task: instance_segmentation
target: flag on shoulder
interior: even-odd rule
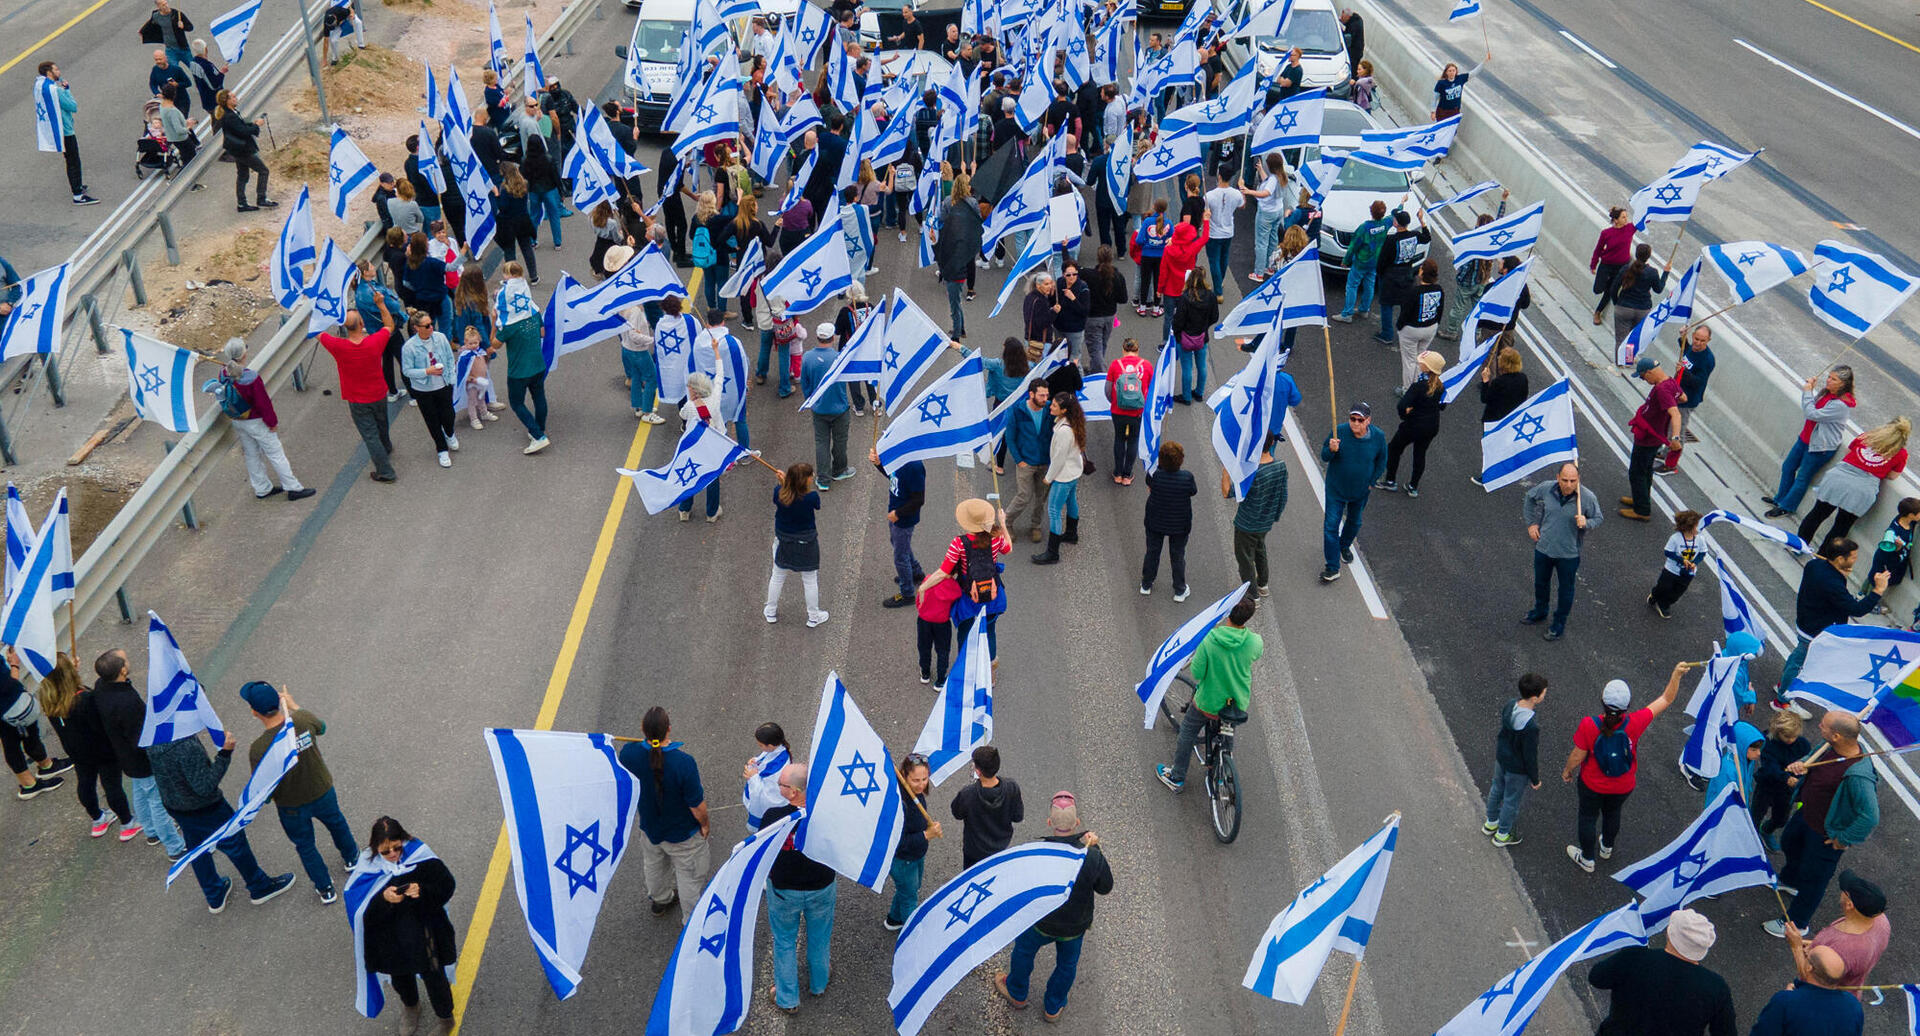
[[[1207,402],[1215,417],[1211,432],[1211,442],[1229,480],[1236,500],[1243,500],[1257,473],[1270,426],[1278,372],[1278,350],[1282,335],[1270,330],[1263,335],[1244,367],[1233,375],[1210,396]]]
[[[1136,686],[1136,693],[1144,707],[1145,729],[1152,729],[1161,701],[1175,677],[1191,660],[1207,633],[1223,620],[1249,590],[1251,584],[1244,582],[1235,589],[1186,621],[1158,647],[1150,659],[1143,679]]]
[[[985,623],[976,622],[959,641],[947,680],[912,751],[928,758],[931,782],[936,786],[968,764],[973,749],[990,741],[992,732],[992,660],[984,630]]]
[[[634,831],[638,787],[635,778],[618,762],[612,740],[604,734],[494,728],[484,731],[503,805],[517,892],[537,955],[556,995],[563,1000],[574,994],[581,981],[580,973],[601,905]]]
[[[171,632],[155,613],[149,611],[147,688],[149,693],[146,713],[138,745],[143,748],[167,743],[208,730],[220,741],[225,739],[225,731],[203,687],[194,675]]]
[[[1750,301],[1762,292],[1807,272],[1809,268],[1805,255],[1793,249],[1762,241],[1741,241],[1711,245],[1703,250],[1703,255],[1742,302]]]
[[[1521,253],[1533,247],[1542,231],[1544,203],[1537,203],[1503,218],[1460,234],[1452,239],[1450,246],[1456,268],[1471,260],[1488,260]]]
[[[875,445],[883,468],[890,474],[909,461],[968,454],[992,440],[983,362],[977,353],[966,358],[931,383],[887,425]]]
[[[168,888],[178,877],[189,869],[194,861],[212,850],[221,842],[239,833],[254,820],[267,804],[278,785],[299,760],[299,739],[291,720],[288,716],[276,731],[250,774],[233,814],[201,843],[191,848],[169,866],[164,883]]]
[[[1664,929],[1673,912],[1702,897],[1713,897],[1744,888],[1773,884],[1775,876],[1737,779],[1726,784],[1692,823],[1679,836],[1661,850],[1615,874],[1614,878],[1644,896],[1638,910],[1646,933],[1651,935]]]
[[[1693,308],[1693,299],[1703,259],[1696,259],[1684,272],[1674,291],[1660,301],[1628,334],[1617,347],[1616,362],[1623,367],[1633,364],[1640,353],[1657,341],[1664,328],[1670,324],[1691,319]]]
[[[1310,993],[1332,950],[1340,949],[1360,960],[1368,944],[1395,849],[1401,817],[1395,812],[1376,833],[1303,891],[1272,920],[1243,977],[1243,987],[1278,1001],[1301,1005]]]
[[[369,848],[363,848],[349,872],[341,893],[353,942],[356,977],[355,1009],[363,1016],[370,1019],[378,1016],[384,1008],[385,1000],[380,973],[367,971],[365,960],[365,912],[375,897],[396,878],[412,872],[425,861],[439,858],[424,842],[413,838],[403,846],[399,863],[391,862]]]
[[[191,395],[191,385],[195,356],[191,351],[122,328],[131,401],[140,417],[180,434],[197,432],[200,426]]]
[[[903,797],[893,758],[849,694],[835,671],[828,675],[816,716],[807,783],[809,793],[807,821],[796,834],[794,846],[812,859],[877,892],[883,889],[903,827]]]
[[[1486,427],[1481,438],[1483,488],[1489,493],[1516,481],[1550,461],[1578,459],[1574,415],[1568,380],[1564,378],[1535,395],[1506,417]]]
[[[35,119],[37,151],[63,154],[65,135],[61,107],[59,98],[60,88],[56,82],[41,74],[34,80]]]
[[[1814,254],[1819,263],[1807,296],[1816,316],[1842,333],[1858,339],[1889,316],[1913,295],[1920,282],[1875,253],[1859,250],[1835,240],[1823,240],[1816,246]]]
[[[12,312],[0,327],[0,361],[37,354],[52,355],[57,351],[64,336],[64,321],[69,285],[70,263],[63,264],[31,275],[20,285],[21,294]]]
[[[676,506],[704,489],[747,452],[740,445],[703,421],[692,422],[679,441],[673,456],[665,467],[644,470],[616,469],[618,473],[630,479],[643,506],[649,514],[656,514]]]
[[[1552,945],[1478,996],[1437,1032],[1436,1036],[1519,1036],[1557,982],[1570,965],[1630,946],[1646,946],[1647,936],[1641,922],[1637,904],[1631,902],[1600,916]]]

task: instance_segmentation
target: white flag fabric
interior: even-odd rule
[[[651,171],[645,164],[631,156],[616,140],[608,122],[598,109],[589,106],[582,109],[580,120],[580,137],[586,141],[589,153],[609,175],[616,179],[628,179]]]
[[[1254,291],[1246,295],[1213,330],[1214,337],[1259,335],[1276,328],[1325,325],[1327,321],[1324,282],[1317,243],[1311,245],[1286,263]]]
[[[1025,406],[1028,399],[1030,386],[1036,382],[1043,382],[1054,371],[1065,365],[1069,359],[1067,343],[1063,340],[1054,344],[1043,356],[1040,362],[1029,367],[1028,372],[989,415],[992,438],[992,446],[996,451],[1005,434],[1009,416],[1016,407]]]
[[[230,65],[241,62],[245,46],[262,7],[263,0],[252,0],[215,18],[209,25],[209,31],[220,53]]]
[[[452,168],[461,197],[465,216],[464,231],[469,251],[477,257],[493,242],[497,230],[492,200],[495,186],[473,150],[470,138],[464,132],[443,134],[441,145]]]
[[[147,684],[149,696],[138,747],[144,748],[167,743],[208,730],[215,736],[216,744],[225,739],[225,731],[203,687],[194,675],[171,632],[156,614],[149,611]]]
[[[32,545],[21,568],[8,585],[4,606],[0,613],[0,642],[13,647],[22,663],[24,682],[31,686],[54,673],[58,653],[53,612],[52,570],[55,550],[54,537],[42,534]]]
[[[1236,500],[1244,500],[1258,469],[1271,422],[1279,364],[1278,350],[1282,335],[1271,331],[1263,335],[1247,363],[1209,396],[1207,404],[1214,413],[1211,442],[1229,480]]]
[[[811,410],[838,384],[852,382],[866,383],[876,380],[881,372],[881,357],[888,320],[888,309],[876,306],[865,319],[857,324],[853,333],[841,346],[813,393],[804,400],[800,410]]]
[[[896,288],[889,308],[879,355],[880,367],[878,379],[883,407],[889,414],[949,346],[950,341],[933,320],[901,288]]]
[[[1260,115],[1253,126],[1250,153],[1255,157],[1276,149],[1318,145],[1323,131],[1326,92],[1324,88],[1301,92],[1277,102]]]
[[[816,715],[807,783],[809,794],[807,822],[796,835],[794,846],[812,859],[877,892],[882,892],[903,827],[903,798],[893,759],[882,738],[875,733],[835,672],[829,672]]]
[[[192,396],[192,379],[195,356],[192,352],[123,328],[124,348],[128,372],[129,395],[139,417],[181,434],[196,432],[200,427]]]
[[[309,189],[303,184],[284,223],[268,262],[273,294],[283,309],[292,309],[304,294],[305,274],[301,267],[317,259]]]
[[[1454,0],[1454,4],[1449,14],[1449,21],[1460,20],[1481,13],[1481,6],[1479,0]]]
[[[1703,250],[1703,256],[1722,277],[1730,290],[1744,302],[1773,287],[1807,272],[1809,268],[1806,257],[1794,249],[1762,241],[1740,241],[1712,245]]]
[[[654,327],[656,361],[660,377],[660,398],[677,404],[688,399],[685,384],[689,369],[690,351],[701,330],[699,322],[684,312],[677,317],[664,314]]]
[[[1080,403],[1085,421],[1089,423],[1113,420],[1111,404],[1107,394],[1107,382],[1106,373],[1086,374],[1082,380],[1082,386],[1076,393],[1076,400]]]
[[[560,357],[617,334],[624,324],[624,310],[671,296],[686,298],[686,292],[667,257],[650,240],[640,253],[606,279],[590,287],[581,286],[565,272],[548,305],[549,316],[542,321],[543,343],[549,366]]]
[[[1047,266],[1055,250],[1051,240],[1051,221],[1043,217],[1028,236],[1020,253],[1014,260],[1004,283],[989,314],[990,318],[997,315],[1017,291],[1024,277]]]
[[[1834,626],[1814,637],[1795,682],[1785,691],[1790,697],[1808,699],[1830,709],[1839,708],[1859,714],[1867,711],[1873,698],[1896,685],[1903,671],[1920,658],[1920,634],[1886,627],[1851,624]]]
[[[1673,292],[1663,298],[1628,334],[1616,348],[1616,363],[1622,366],[1632,365],[1639,354],[1659,340],[1659,336],[1668,325],[1688,321],[1693,313],[1693,299],[1703,259],[1696,259],[1684,272]]]
[[[912,751],[927,757],[931,781],[936,786],[970,764],[970,755],[973,749],[992,740],[992,661],[982,622],[975,622],[960,639],[947,680]]]
[[[1703,140],[1692,147],[1664,173],[1632,196],[1629,205],[1636,226],[1643,230],[1649,221],[1682,222],[1690,219],[1701,188],[1751,161],[1761,152],[1744,152]]]
[[[1343,950],[1358,959],[1363,956],[1371,934],[1397,842],[1400,816],[1394,813],[1379,831],[1295,897],[1271,922],[1243,977],[1243,987],[1282,1003],[1303,1004],[1333,950]]]
[[[1715,510],[1703,514],[1698,527],[1703,531],[1720,522],[1728,522],[1744,531],[1775,542],[1799,554],[1813,553],[1814,548],[1794,532],[1770,524],[1732,511]]]
[[[432,189],[434,196],[431,200],[437,205],[439,196],[446,193],[447,185],[433,141],[428,129],[428,122],[438,120],[421,120],[414,155],[418,171]],[[427,94],[430,100],[429,108],[434,107],[432,87],[430,83]],[[428,74],[431,79],[431,67],[428,65]]]
[[[1190,124],[1170,129],[1162,128],[1152,147],[1142,154],[1134,166],[1133,179],[1143,183],[1156,183],[1199,170],[1202,164],[1201,139],[1197,126]]]
[[[1350,153],[1349,160],[1386,169],[1400,171],[1418,170],[1427,163],[1444,157],[1450,149],[1460,125],[1461,116],[1456,115],[1429,125],[1362,132],[1361,145]]]
[[[893,1023],[900,1036],[916,1036],[942,998],[966,976],[1041,919],[1065,903],[1081,870],[1086,848],[1044,840],[1006,849],[964,870],[925,899],[908,920],[897,940],[892,965],[893,984],[889,995]]]
[[[1462,326],[1475,335],[1481,323],[1497,323],[1504,326],[1514,319],[1522,292],[1525,291],[1530,274],[1532,257],[1504,273],[1488,287],[1470,311]]]
[[[648,1036],[718,1036],[736,1031],[744,1022],[754,999],[754,944],[760,903],[774,860],[806,816],[805,809],[780,819],[737,844],[709,881],[696,905],[687,905],[688,923],[684,926],[651,1007],[645,1030]]]
[[[1191,660],[1207,633],[1225,618],[1250,589],[1250,583],[1243,582],[1238,587],[1190,618],[1160,645],[1149,660],[1144,677],[1136,686],[1136,693],[1144,707],[1144,729],[1152,729],[1161,701],[1175,677]]]
[[[328,170],[330,207],[337,219],[345,220],[348,207],[353,197],[363,190],[372,190],[378,171],[342,127],[335,125],[332,131]]]
[[[1428,211],[1438,211],[1455,205],[1462,204],[1487,192],[1501,189],[1501,184],[1497,181],[1490,180],[1475,184],[1444,200],[1428,205]]]
[[[1126,199],[1132,176],[1132,165],[1130,161],[1114,161],[1111,156],[1131,156],[1133,147],[1133,126],[1130,120],[1123,123],[1118,138],[1110,142],[1109,159],[1102,164],[1105,171],[1103,182],[1109,199]]]
[[[909,461],[968,454],[992,440],[983,362],[976,352],[933,381],[891,420],[875,444],[882,466],[890,476]]]
[[[464,137],[470,135],[473,128],[473,108],[468,101],[456,68],[450,65],[447,86],[445,92],[447,108],[442,117],[442,127],[451,126],[453,134]],[[446,148],[446,141],[443,135],[441,147]]]
[[[1769,629],[1735,584],[1730,573],[1721,557],[1716,553],[1712,559],[1719,582],[1724,633],[1729,637],[1736,633],[1745,632],[1755,637],[1764,647],[1770,636]]]
[[[658,514],[690,498],[720,476],[733,463],[747,453],[738,444],[702,420],[690,424],[678,444],[674,455],[664,467],[644,470],[615,469],[630,480],[648,514]]]
[[[1311,200],[1317,205],[1323,202],[1328,191],[1341,175],[1349,156],[1348,152],[1324,148],[1314,160],[1299,167],[1298,172],[1302,181],[1308,188]]]
[[[1747,673],[1741,656],[1717,655],[1708,661],[1684,712],[1696,719],[1689,732],[1679,760],[1682,769],[1703,778],[1712,779],[1720,774],[1725,753],[1733,743],[1734,727],[1739,720],[1738,683]]]
[[[1219,93],[1209,99],[1194,102],[1166,114],[1160,123],[1165,129],[1172,130],[1191,125],[1202,143],[1247,134],[1259,101],[1260,79],[1257,60],[1244,63]]]
[[[1149,476],[1157,473],[1158,456],[1163,434],[1164,422],[1173,405],[1173,396],[1177,379],[1177,344],[1172,336],[1163,344],[1155,361],[1154,372],[1148,388],[1146,406],[1143,412],[1142,428],[1138,448],[1138,458]]]
[[[1894,312],[1920,287],[1920,281],[1901,271],[1879,255],[1854,248],[1836,240],[1822,240],[1813,252],[1820,265],[1807,295],[1816,316],[1842,333],[1857,339]]]
[[[1051,75],[1040,75],[1032,77],[1024,83],[1013,113],[1015,121],[1022,134],[1032,134],[1038,127],[1055,96]]]
[[[715,387],[720,420],[734,422],[744,419],[746,412],[749,364],[745,349],[739,339],[721,327],[705,328],[697,336],[689,354],[689,375],[697,371],[709,375]]]
[[[1480,995],[1437,1032],[1436,1036],[1519,1036],[1566,969],[1573,964],[1627,947],[1647,945],[1647,936],[1640,919],[1637,904],[1631,902],[1597,918],[1547,948]]]
[[[1478,374],[1485,366],[1489,355],[1501,337],[1496,333],[1489,336],[1456,364],[1442,373],[1442,403],[1453,404],[1470,386],[1478,383]],[[1471,336],[1475,325],[1470,321],[1463,325],[1465,335]]]
[[[353,939],[356,976],[355,993],[355,1008],[362,1016],[370,1019],[378,1016],[384,1008],[385,998],[380,974],[366,970],[365,960],[364,918],[366,910],[376,896],[396,878],[412,872],[422,863],[439,857],[423,842],[414,838],[403,845],[401,860],[396,864],[368,848],[363,848],[349,872],[341,893]]]
[[[1057,136],[1054,142],[1041,149],[1031,160],[1023,175],[996,203],[984,223],[982,238],[982,257],[990,255],[997,244],[1007,235],[1018,230],[1041,225],[1046,220],[1054,177],[1061,169],[1060,159],[1064,154],[1064,139]]]
[[[743,782],[742,805],[746,812],[749,830],[757,830],[762,826],[765,813],[786,803],[778,788],[778,775],[793,760],[787,747],[780,747],[758,753],[749,764],[752,774]]]
[[[48,580],[51,604],[56,607],[75,598],[75,585],[71,532],[70,507],[67,488],[63,486],[59,491],[37,536],[50,541]]]
[[[719,290],[723,297],[738,298],[744,295],[755,279],[763,275],[767,270],[764,247],[759,237],[753,237],[738,258],[738,265],[725,283]]]
[[[1773,884],[1775,877],[1738,780],[1727,783],[1692,823],[1677,838],[1656,853],[1616,873],[1613,877],[1643,895],[1638,913],[1648,935],[1664,930],[1673,912],[1702,897],[1717,896],[1743,888]]]
[[[702,95],[688,110],[688,118],[672,145],[672,154],[681,158],[711,143],[718,142],[736,143],[740,132],[740,110],[741,95],[738,78],[724,79],[726,63],[708,79]],[[726,61],[734,64],[737,78],[737,62],[730,53]]]
[[[299,759],[299,738],[289,716],[275,732],[247,780],[234,813],[204,840],[171,863],[165,878],[166,888],[189,869],[193,861],[211,851],[221,842],[239,833],[256,818],[268,803],[275,789]]]
[[[576,209],[589,211],[602,201],[615,202],[620,195],[610,176],[598,160],[594,158],[586,134],[579,134],[563,160],[563,175],[575,181],[571,199]]]
[[[556,996],[563,1001],[575,993],[598,913],[635,828],[638,783],[618,761],[611,738],[604,734],[492,728],[484,732],[504,807],[516,888],[534,946]]]
[[[1456,268],[1472,260],[1496,259],[1526,251],[1534,245],[1542,230],[1544,219],[1544,203],[1537,203],[1504,218],[1462,233],[1452,239],[1453,263]]]
[[[29,276],[20,285],[21,295],[0,333],[0,361],[37,354],[50,355],[56,352],[65,333],[64,320],[70,283],[68,278],[70,263],[63,264]]]
[[[18,581],[20,572],[37,538],[37,534],[15,484],[9,481],[7,485],[5,520],[6,553],[4,587],[9,591]]]
[[[787,311],[794,316],[811,312],[851,285],[853,280],[846,243],[839,222],[822,219],[818,229],[781,259],[762,282],[762,291],[769,297],[779,297],[787,300]]]
[[[357,276],[356,265],[347,251],[337,247],[330,237],[325,243],[321,259],[306,293],[312,304],[308,325],[308,335],[312,336],[343,322],[350,303],[351,284]]]
[[[524,51],[523,56],[523,75],[524,97],[529,100],[537,100],[540,91],[545,88],[546,78],[538,57],[535,33],[530,14],[525,17]]]
[[[504,89],[507,79],[507,63],[506,52],[495,0],[489,0],[488,20],[489,46],[488,62],[489,66]]]
[[[444,126],[451,119],[450,104],[446,95],[439,90],[433,68],[430,62],[422,62],[424,75],[423,97],[426,103],[424,113],[426,121]]]
[[[59,153],[64,152],[64,124],[60,104],[60,88],[56,82],[43,75],[37,77],[34,82],[35,119],[37,150],[41,152]]]
[[[1481,478],[1484,489],[1490,493],[1520,479],[1550,461],[1578,459],[1573,409],[1568,380],[1563,378],[1531,398],[1506,417],[1486,427],[1481,438],[1483,472]]]

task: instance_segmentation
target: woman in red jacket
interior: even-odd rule
[[[1602,324],[1604,310],[1614,301],[1620,273],[1631,263],[1636,230],[1632,222],[1631,214],[1627,209],[1616,206],[1609,210],[1610,224],[1600,232],[1590,260],[1590,269],[1595,275],[1592,291],[1600,297],[1593,314],[1593,324]]]
[[[1163,252],[1159,272],[1159,289],[1164,307],[1162,341],[1170,337],[1175,301],[1186,288],[1188,277],[1210,233],[1210,219],[1204,216],[1190,217],[1182,220],[1176,227]]]

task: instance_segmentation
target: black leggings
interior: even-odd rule
[[[1406,447],[1411,444],[1413,451],[1412,468],[1406,485],[1410,488],[1417,488],[1424,473],[1428,447],[1437,434],[1438,428],[1417,430],[1410,427],[1408,423],[1402,421],[1389,444],[1385,477],[1389,481],[1395,480],[1402,455]]]
[[[95,786],[96,778],[104,791],[107,804],[121,825],[130,824],[132,815],[117,763],[113,761],[97,764],[74,760],[77,798],[91,820],[101,816],[100,803]]]
[[[269,170],[257,153],[244,156],[234,156],[234,163],[236,171],[236,196],[238,204],[247,205],[246,191],[250,172],[257,173],[256,190],[256,200],[266,201],[268,188]]]
[[[1815,544],[1813,537],[1819,526],[1830,516],[1836,516],[1828,538],[1845,538],[1860,516],[1839,508],[1828,502],[1816,500],[1799,526],[1798,533],[1808,544]]]
[[[49,757],[41,738],[38,723],[24,731],[0,720],[0,747],[9,770],[16,774],[28,773],[30,762],[47,761]]]
[[[454,434],[456,418],[452,402],[453,386],[447,385],[435,390],[414,392],[419,411],[426,425],[437,452],[446,452],[448,448],[448,437]]]
[[[1688,588],[1694,577],[1690,574],[1675,575],[1663,566],[1649,595],[1653,602],[1664,608],[1671,609]]]
[[[1753,786],[1754,800],[1751,807],[1751,815],[1762,835],[1769,835],[1784,828],[1791,814],[1792,789],[1782,780],[1763,782],[1756,780]]]
[[[1589,861],[1597,859],[1596,832],[1599,843],[1611,848],[1616,845],[1621,822],[1621,811],[1631,792],[1614,794],[1596,792],[1588,788],[1582,778],[1576,781],[1578,805],[1577,822],[1578,843],[1582,856]]]
[[[453,1014],[453,1001],[451,988],[443,970],[433,969],[418,975],[419,983],[424,984],[429,1002],[436,1017],[442,1019],[450,1019]],[[403,1004],[409,1007],[417,1006],[419,1002],[419,992],[415,974],[389,974],[392,986]]]
[[[530,229],[524,234],[508,234],[503,232],[497,235],[497,242],[502,251],[505,260],[513,260],[516,256],[516,252],[525,266],[530,283],[538,283],[537,261],[535,257],[535,237]]]
[[[401,364],[401,349],[405,339],[402,334],[390,332],[387,340],[382,359],[383,374],[387,387],[389,397],[398,392],[404,392],[411,397],[412,391],[400,374]]]
[[[1136,306],[1147,306],[1158,303],[1157,283],[1161,261],[1161,256],[1143,256],[1140,262],[1140,272],[1136,302]]]

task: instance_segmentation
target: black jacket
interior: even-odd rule
[[[1198,492],[1196,480],[1190,471],[1176,470],[1146,475],[1149,491],[1145,507],[1144,524],[1147,532],[1171,535],[1187,535],[1192,529],[1192,499]]]
[[[388,974],[425,974],[457,961],[455,934],[445,908],[456,887],[455,879],[442,861],[433,858],[417,865],[413,870],[392,879],[388,887],[404,891],[408,885],[419,885],[419,897],[404,897],[399,904],[388,902],[383,894],[376,894],[368,901],[363,923],[365,962],[368,972]]]
[[[1010,779],[1001,778],[996,786],[987,789],[976,782],[960,790],[950,804],[952,816],[962,822],[963,864],[967,866],[1007,848],[1011,843],[1014,826],[1024,820],[1024,808],[1019,785]]]
[[[1028,341],[1052,342],[1056,337],[1054,333],[1058,315],[1052,307],[1060,301],[1057,283],[1055,293],[1047,296],[1036,289],[1030,289],[1023,301],[1023,337]]]
[[[414,188],[417,202],[427,205],[438,206],[440,196],[426,176],[420,171],[418,156],[410,155],[404,160],[403,171],[404,175]],[[452,178],[448,178],[450,185]]]
[[[1396,305],[1407,299],[1413,286],[1417,245],[1430,243],[1432,233],[1424,226],[1417,229],[1399,230],[1388,234],[1382,244],[1377,267],[1381,293]]]
[[[217,123],[223,134],[223,148],[226,153],[237,158],[256,155],[259,149],[257,139],[260,129],[257,125],[245,119],[236,111],[228,111]]]
[[[83,692],[77,696],[67,716],[63,718],[47,717],[68,756],[76,762],[99,766],[116,763],[114,747],[109,741],[92,692]]]
[[[548,141],[543,137],[537,137],[528,144],[521,168],[521,172],[528,182],[530,192],[561,189],[559,173],[550,155]]]
[[[1536,715],[1518,729],[1514,729],[1513,716],[1520,699],[1513,699],[1502,709],[1500,730],[1496,739],[1496,762],[1504,771],[1524,775],[1530,783],[1539,783],[1538,756],[1537,749],[1539,732]]]
[[[953,199],[943,210],[935,248],[937,265],[942,281],[964,281],[980,256],[983,237],[983,227],[975,198]]]
[[[1088,322],[1104,318],[1111,318],[1117,313],[1118,307],[1128,301],[1129,293],[1124,277],[1116,270],[1104,275],[1100,268],[1096,267],[1085,272],[1081,280],[1089,294]]]
[[[130,682],[102,681],[86,696],[93,699],[93,707],[101,722],[102,729],[122,773],[131,778],[145,778],[153,776],[146,750],[138,745],[146,714],[146,702]]]
[[[1860,597],[1854,597],[1847,584],[1847,577],[1825,559],[1815,558],[1806,566],[1796,597],[1796,625],[1801,634],[1809,638],[1816,637],[1830,626],[1846,624],[1849,620],[1872,613],[1881,596],[1870,590]]]
[[[1056,293],[1062,309],[1055,316],[1055,328],[1059,333],[1064,334],[1084,331],[1088,325],[1091,291],[1084,279],[1077,279],[1070,295],[1063,278],[1057,285]]]
[[[1112,872],[1099,847],[1087,846],[1085,857],[1066,902],[1036,923],[1035,928],[1040,934],[1056,939],[1069,939],[1083,935],[1091,926],[1095,895],[1109,894],[1113,886]],[[1079,846],[1085,834],[1050,836],[1043,841]]]
[[[1219,305],[1212,293],[1208,292],[1196,299],[1190,291],[1177,297],[1172,324],[1174,332],[1192,335],[1207,335],[1219,319]]]
[[[1628,279],[1631,267],[1622,270],[1616,281],[1616,304],[1624,308],[1644,310],[1652,308],[1652,295],[1665,290],[1668,274],[1664,271],[1657,271],[1649,264],[1641,269],[1630,283]]]
[[[470,134],[470,145],[478,161],[493,182],[498,183],[500,178],[500,165],[503,155],[498,133],[491,127],[484,124],[476,124]]]
[[[161,27],[151,17],[159,12],[153,10],[140,29],[140,41],[145,44],[160,44],[164,41]],[[176,9],[173,12],[176,27],[182,35],[193,31],[195,27],[184,12]]]
[[[1503,419],[1528,398],[1528,381],[1524,372],[1516,371],[1497,375],[1479,385],[1479,397],[1483,404],[1482,423],[1489,423]]]
[[[1788,764],[1805,758],[1813,750],[1810,740],[1802,735],[1790,743],[1783,743],[1772,737],[1768,737],[1762,742],[1761,756],[1754,771],[1753,777],[1756,787],[1764,782],[1784,789],[1790,776],[1785,768]]]
[[[1441,411],[1445,408],[1444,392],[1429,392],[1425,377],[1417,377],[1401,398],[1396,410],[1403,425],[1416,432],[1427,432],[1437,430]]]

